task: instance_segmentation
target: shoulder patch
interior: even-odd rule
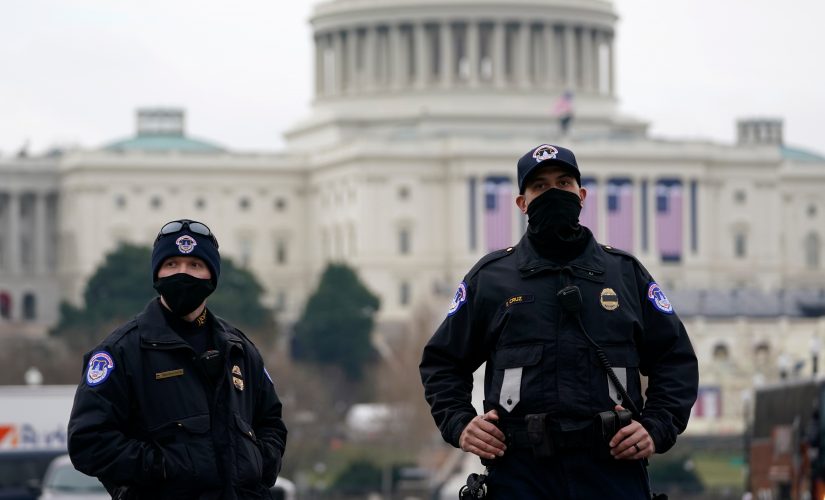
[[[672,305],[658,284],[652,281],[648,286],[647,297],[656,309],[665,314],[673,314],[674,312]]]
[[[447,316],[451,316],[456,313],[467,300],[467,291],[465,282],[461,282],[450,304]]]
[[[86,381],[88,385],[95,386],[104,382],[115,368],[114,362],[110,354],[105,351],[98,351],[91,356],[88,363],[86,375]]]
[[[467,281],[481,270],[485,266],[490,263],[507,256],[514,254],[515,247],[510,246],[504,249],[498,250],[490,253],[481,258],[467,274]]]

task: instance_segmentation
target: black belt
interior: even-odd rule
[[[505,436],[505,443],[509,447],[534,449],[542,445],[542,441],[546,439],[545,445],[549,445],[556,450],[589,449],[593,447],[595,442],[595,430],[592,422],[587,423],[584,428],[568,431],[563,431],[554,427],[549,415],[543,414],[534,414],[519,418],[503,418],[499,419],[499,425]]]

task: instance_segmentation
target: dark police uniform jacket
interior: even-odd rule
[[[497,408],[500,417],[522,417],[527,414],[546,413],[561,431],[579,430],[593,422],[595,414],[615,408],[606,372],[574,318],[564,312],[556,294],[565,285],[579,286],[582,298],[581,316],[585,329],[604,352],[618,375],[625,375],[627,392],[642,413],[636,417],[649,432],[659,453],[667,451],[685,427],[698,390],[697,360],[685,329],[662,292],[645,268],[630,254],[599,244],[592,237],[582,254],[567,263],[557,263],[540,256],[526,235],[517,246],[491,253],[480,260],[465,277],[445,319],[424,349],[420,371],[431,412],[445,440],[457,447],[462,430],[477,413],[471,404],[472,373],[486,361],[484,389],[486,409]],[[649,377],[645,402],[641,394],[640,373]]]
[[[68,430],[68,446],[72,461],[78,470],[99,478],[111,493],[119,487],[128,485],[130,492],[138,498],[164,499],[169,498],[270,498],[267,488],[273,484],[280,469],[287,433],[281,417],[282,405],[257,349],[241,332],[215,316],[213,323],[216,347],[223,355],[223,375],[211,390],[209,380],[192,348],[167,325],[157,298],[131,321],[116,330],[84,358],[84,377],[77,390]]]

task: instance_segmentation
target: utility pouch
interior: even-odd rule
[[[598,413],[595,418],[595,427],[596,443],[594,443],[594,449],[599,457],[610,458],[610,453],[609,442],[621,428],[630,424],[632,419],[632,412],[629,410],[611,410]]]
[[[547,425],[547,413],[540,414],[529,414],[525,416],[526,427],[528,439],[532,447],[532,450],[535,457],[552,457],[555,453],[552,437]]]

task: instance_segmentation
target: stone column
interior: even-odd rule
[[[597,187],[597,231],[597,240],[603,242],[607,242],[608,230],[607,232],[608,221],[608,178],[604,177],[596,177]]]
[[[455,67],[454,57],[455,51],[452,27],[450,21],[446,21],[441,24],[440,44],[441,46],[441,77],[443,86],[448,88],[453,86]]]
[[[637,177],[632,177],[631,180],[633,187],[633,226],[634,230],[633,239],[633,248],[632,252],[639,255],[643,250],[642,239],[644,229],[641,226],[643,205],[642,202],[642,179]]]
[[[430,65],[430,55],[426,37],[427,35],[426,26],[423,21],[415,24],[414,29],[415,63],[416,86],[423,89],[429,83],[431,70]]]
[[[322,97],[324,94],[324,42],[325,38],[324,35],[317,34],[315,37],[315,88],[317,97]]]
[[[47,253],[46,249],[47,241],[47,220],[46,213],[47,193],[41,192],[34,195],[34,248],[35,253],[34,258],[34,269],[37,274],[45,274],[47,267]]]
[[[564,81],[565,85],[568,90],[576,90],[576,74],[577,66],[575,44],[576,40],[574,28],[568,25],[569,26],[564,26],[564,40],[565,62],[565,72]]]
[[[403,35],[401,25],[389,25],[388,28],[390,58],[390,84],[393,89],[399,89],[408,85],[407,64],[408,56],[406,44],[403,43]]]
[[[521,21],[518,26],[518,43],[516,44],[517,78],[519,87],[526,87],[531,86],[529,69],[530,51],[530,31],[529,33],[530,26],[527,21]]]
[[[593,77],[594,73],[593,68],[594,63],[593,52],[593,31],[585,26],[581,31],[581,53],[580,58],[582,66],[582,81],[581,85],[583,91],[588,92],[593,91]]]
[[[657,206],[656,202],[657,194],[657,183],[655,178],[649,178],[648,181],[647,204],[648,214],[647,213],[648,231],[648,238],[649,248],[648,246],[649,256],[657,262],[659,261],[661,257],[658,252],[657,231]]]
[[[470,19],[467,24],[465,36],[466,52],[469,68],[468,82],[471,87],[476,87],[479,83],[480,49],[480,32],[478,20]]]
[[[344,59],[345,59],[343,43],[343,32],[337,31],[331,34],[332,41],[331,39],[334,57],[333,70],[334,76],[332,94],[339,95],[343,93],[345,83],[344,78]]]
[[[21,258],[20,211],[21,196],[19,192],[13,191],[8,191],[8,234],[7,246],[8,250],[8,264],[7,268],[13,276],[20,274],[22,266]]]
[[[693,255],[691,244],[692,242],[691,234],[692,214],[690,199],[691,195],[691,179],[680,178],[680,185],[682,192],[681,200],[682,220],[682,246],[681,251],[682,263],[688,261]]]
[[[491,45],[491,52],[493,79],[493,83],[496,88],[501,88],[505,86],[506,78],[505,72],[506,68],[505,33],[505,24],[500,21],[496,21],[493,26]]]
[[[615,41],[613,33],[606,33],[605,39],[608,50],[608,71],[607,75],[608,83],[607,87],[608,89],[608,94],[611,96],[615,95],[615,56],[614,45]]]
[[[347,61],[348,65],[347,76],[347,91],[351,94],[356,93],[359,87],[358,58],[358,49],[359,33],[357,28],[352,28],[347,33],[347,50],[348,54]]]
[[[555,27],[552,23],[545,25],[545,39],[546,57],[544,64],[547,69],[547,85],[550,89],[557,87],[559,80],[559,71],[557,58],[556,54],[557,50],[555,31]]]
[[[365,39],[363,73],[363,87],[367,90],[373,90],[377,87],[376,83],[377,41],[377,26],[369,26],[366,28]]]

